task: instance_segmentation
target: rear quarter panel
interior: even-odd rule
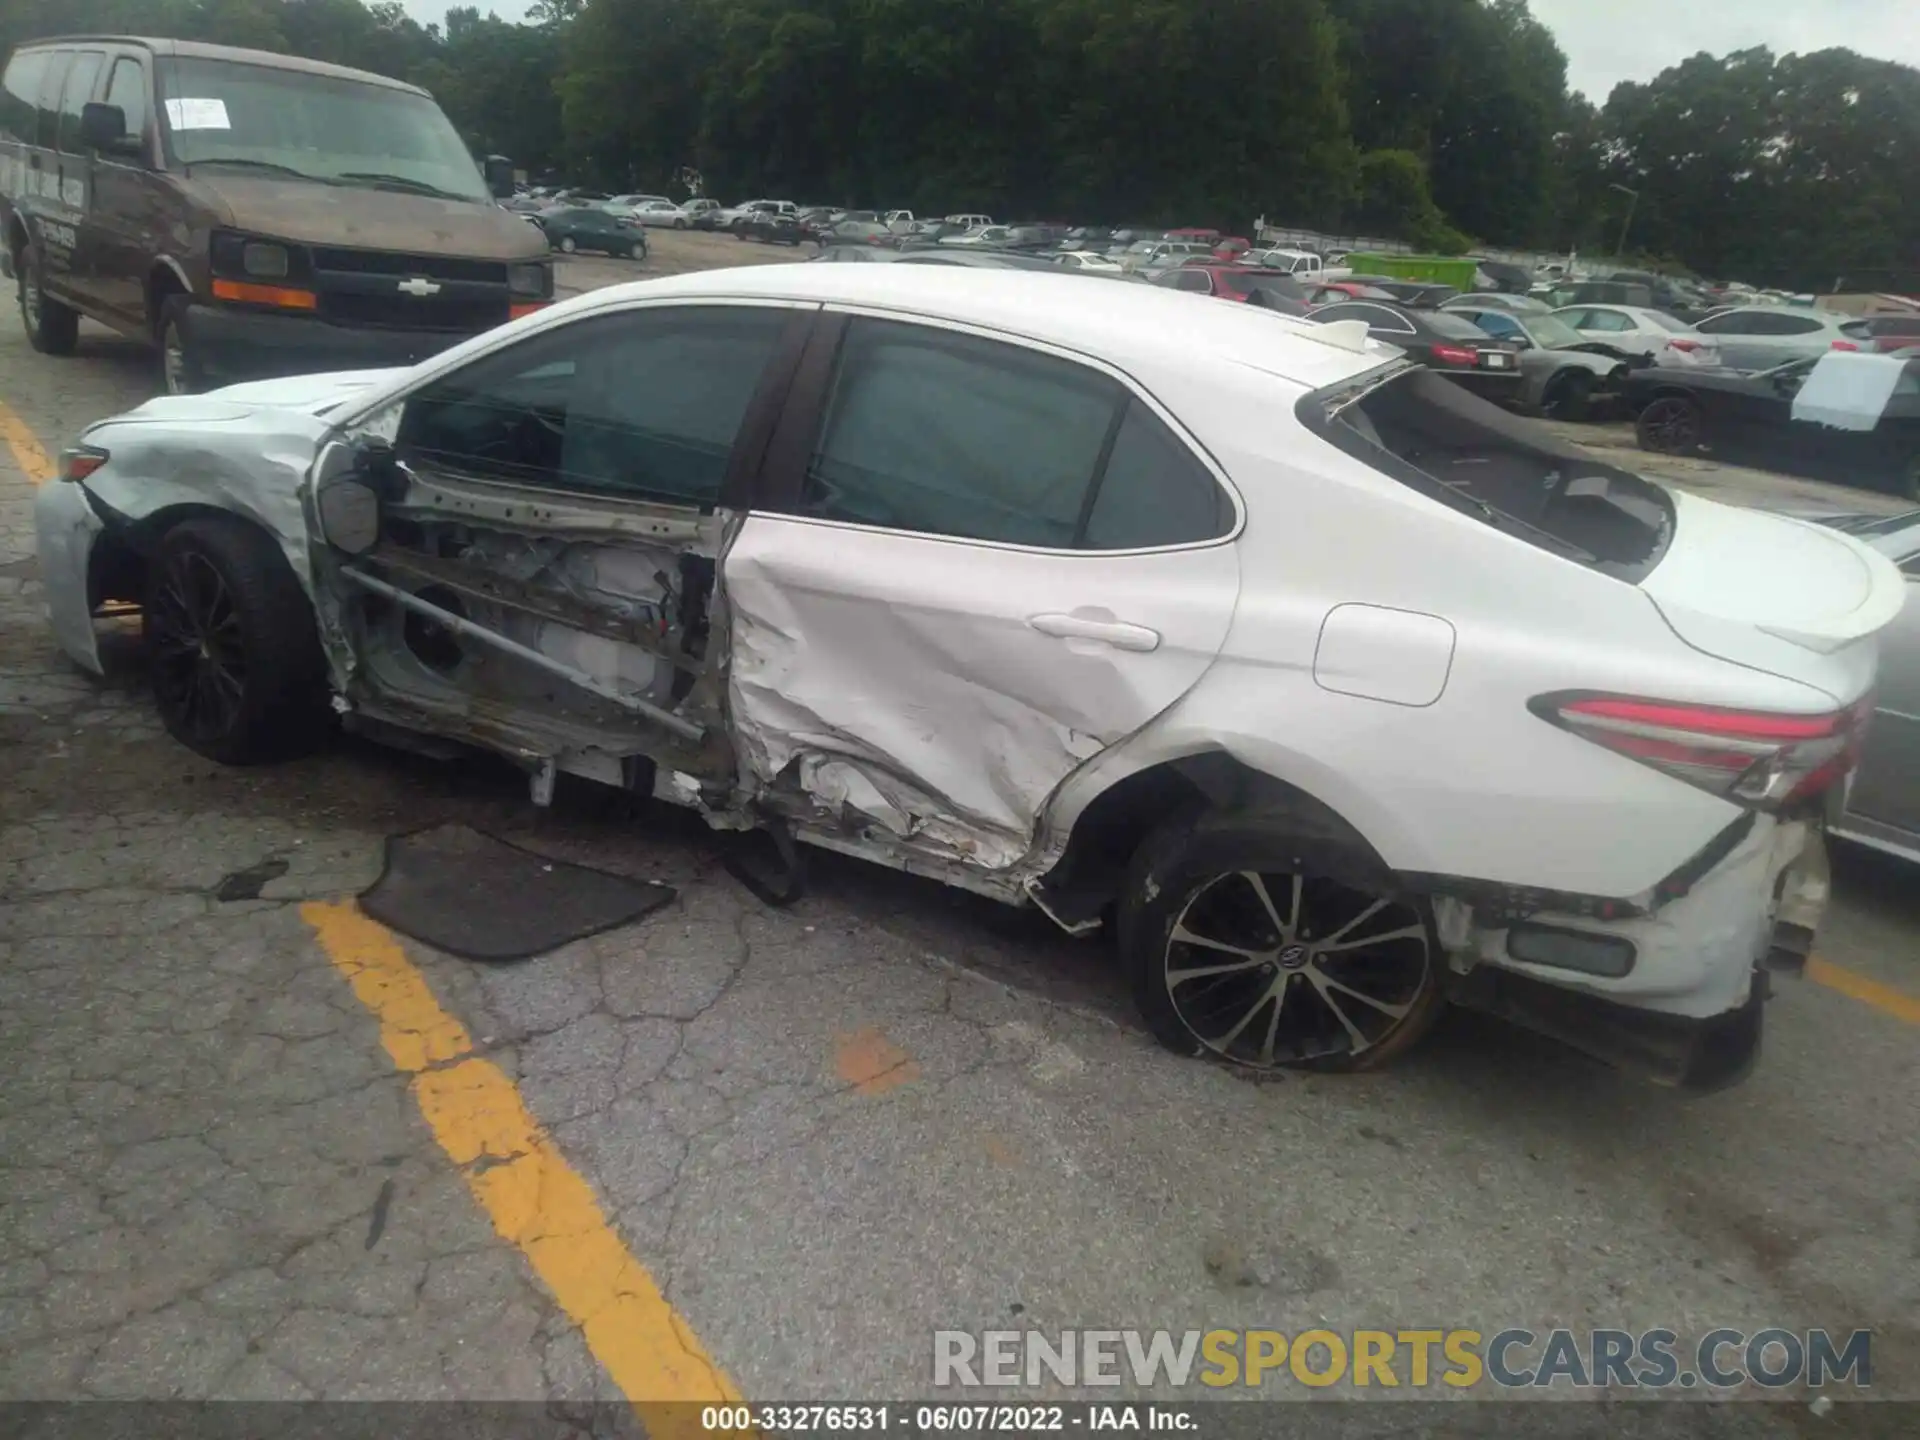
[[[1146,381],[1214,453],[1247,498],[1240,604],[1220,658],[1192,693],[1100,769],[1105,780],[1169,755],[1224,747],[1250,766],[1303,788],[1343,814],[1396,869],[1622,897],[1647,891],[1737,817],[1738,808],[1548,725],[1526,708],[1533,697],[1560,690],[1589,689],[1760,708],[1818,710],[1828,701],[1819,691],[1707,656],[1683,644],[1637,587],[1572,563],[1418,495],[1312,436],[1292,413],[1300,391],[1249,371],[1237,382],[1169,374]],[[1447,683],[1433,703],[1418,707],[1331,693],[1313,678],[1316,654],[1327,613],[1343,603],[1381,606],[1445,619],[1457,636]]]

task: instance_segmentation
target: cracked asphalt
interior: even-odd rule
[[[1622,1079],[1495,1023],[1450,1016],[1425,1046],[1388,1074],[1257,1083],[1161,1052],[1137,1029],[1100,943],[1067,941],[1036,918],[848,860],[814,856],[812,892],[791,910],[770,911],[725,874],[703,826],[668,808],[607,806],[574,794],[539,812],[516,774],[484,762],[441,763],[342,740],[311,760],[272,769],[224,770],[172,744],[150,716],[131,626],[108,621],[108,681],[81,676],[56,651],[39,612],[27,468],[0,443],[0,1296],[0,1398],[637,1399],[609,1357],[648,1344],[645,1329],[604,1340],[488,1207],[485,1172],[518,1154],[460,1162],[313,918],[374,880],[388,834],[458,820],[547,854],[677,886],[677,901],[646,919],[519,965],[478,966],[408,944],[404,956],[479,1059],[499,1071],[687,1338],[748,1398],[849,1400],[926,1394],[934,1329],[1352,1327],[1874,1328],[1876,1390],[1920,1400],[1920,1074],[1911,1019],[1810,981],[1780,987],[1759,1072],[1741,1089],[1692,1101]],[[10,304],[0,326],[0,401],[54,452],[83,423],[149,394],[147,358],[98,330],[65,362],[30,353]],[[1845,853],[1822,956],[1891,990],[1920,995],[1920,897],[1900,866]],[[626,276],[632,266],[582,262],[571,283]]]

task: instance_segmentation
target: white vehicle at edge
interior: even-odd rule
[[[717,829],[761,828],[1043,910],[1073,934],[1110,924],[1138,1007],[1163,1042],[1249,1066],[1370,1067],[1405,1049],[1448,1000],[1494,1012],[1666,1081],[1701,1088],[1737,1079],[1757,1049],[1768,968],[1804,954],[1825,893],[1822,825],[1852,767],[1881,631],[1904,600],[1896,567],[1844,533],[1672,493],[1564,446],[1345,326],[1318,326],[1147,286],[1114,288],[1097,307],[1055,275],[899,265],[791,265],[705,272],[592,291],[404,370],[295,378],[152,402],[89,428],[36,499],[41,578],[61,646],[96,673],[95,605],[142,601],[158,707],[171,734],[216,760],[252,762],[314,743],[329,711],[373,736],[429,735],[495,750],[527,768],[540,802],[561,770],[699,809]]]

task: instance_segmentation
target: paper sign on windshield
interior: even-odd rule
[[[217,98],[174,98],[165,100],[164,107],[171,127],[176,131],[197,130],[226,130],[231,128],[224,100]]]

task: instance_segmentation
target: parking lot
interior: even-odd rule
[[[1691,1101],[1614,1075],[1496,1022],[1452,1016],[1409,1058],[1377,1076],[1295,1075],[1264,1085],[1164,1052],[1139,1030],[1102,944],[932,884],[822,854],[800,904],[771,910],[726,874],[704,826],[662,806],[613,809],[573,796],[538,812],[516,771],[339,743],[279,769],[223,770],[167,740],[144,702],[133,626],[114,629],[105,684],[65,664],[39,616],[30,509],[55,452],[86,422],[152,394],[152,359],[92,328],[70,361],[31,353],[9,302],[0,326],[0,1037],[10,1063],[0,1113],[0,1398],[874,1399],[928,1393],[934,1330],[1017,1327],[1316,1328],[1874,1329],[1874,1391],[1920,1401],[1919,893],[1903,867],[1867,852],[1836,854],[1834,904],[1808,978],[1780,983],[1758,1072],[1739,1089]],[[647,919],[520,965],[484,967],[399,942],[350,905],[380,871],[387,836],[454,819],[552,855],[675,885],[676,901]],[[718,263],[793,259],[757,243],[655,232],[652,262],[568,261],[563,291]],[[1767,485],[1813,501],[1845,491],[1671,459],[1657,473],[1739,503]],[[1620,427],[1561,426],[1582,444],[1632,446]],[[1783,1435],[1809,1424],[1800,1407],[1774,1418]]]

